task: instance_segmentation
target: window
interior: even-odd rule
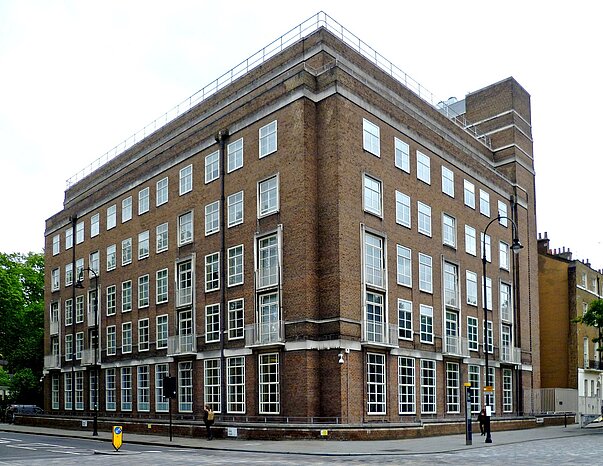
[[[156,317],[156,349],[163,349],[167,348],[168,344],[168,314],[163,314],[165,315],[160,315]]]
[[[508,322],[512,322],[512,312],[511,289],[511,285],[501,282],[500,285],[500,315],[502,320]]]
[[[509,246],[507,243],[500,241],[499,244],[499,264],[500,268],[505,270],[509,270]]]
[[[478,333],[478,319],[474,317],[468,316],[467,319],[467,329],[468,349],[471,351],[478,351],[479,344]]]
[[[218,304],[205,305],[205,339],[206,343],[209,343],[219,341],[220,337],[220,305]]]
[[[76,323],[82,323],[84,320],[84,297],[83,295],[81,296],[77,296],[76,299]]]
[[[124,266],[131,263],[132,259],[132,240],[133,239],[129,238],[127,239],[122,241],[122,266]]]
[[[92,215],[91,219],[90,234],[91,238],[99,235],[100,218],[100,214],[96,213],[97,214]]]
[[[169,196],[169,178],[165,177],[156,183],[156,206],[162,205],[168,202]]]
[[[219,156],[219,151],[215,151],[205,157],[205,184],[209,183],[214,180],[218,179],[220,175]]]
[[[73,335],[71,334],[66,334],[65,337],[65,361],[70,361],[72,360],[74,355],[73,352]]]
[[[244,298],[228,301],[228,336],[229,340],[239,339],[244,337]]]
[[[64,373],[64,406],[66,410],[73,410],[72,398],[73,394],[72,381],[73,383],[72,377],[72,373]]]
[[[83,371],[75,371],[75,410],[84,410],[84,375]]]
[[[418,151],[416,152],[417,158],[417,178],[425,183],[430,184],[430,158],[426,155]]]
[[[227,200],[228,216],[228,226],[229,228],[239,224],[243,223],[243,197],[243,190],[228,196]]]
[[[116,381],[115,368],[109,368],[105,370],[105,408],[109,411],[116,411]]]
[[[76,227],[76,244],[81,244],[84,240],[84,222],[79,222]]]
[[[245,413],[246,409],[245,390],[245,358],[241,356],[227,358],[227,365],[226,369],[227,373],[227,411],[230,413]]]
[[[142,232],[138,235],[138,259],[140,260],[145,258],[149,256],[149,230]]]
[[[138,352],[145,351],[149,351],[149,319],[145,318],[138,321]]]
[[[204,362],[204,403],[212,407],[213,411],[220,412],[221,408],[221,367],[219,359],[206,359]]]
[[[193,175],[192,169],[192,165],[188,165],[180,170],[179,175],[179,194],[182,195],[192,191]]]
[[[180,362],[178,365],[178,412],[192,412],[193,398],[192,362]]]
[[[258,239],[258,287],[261,288],[273,286],[279,283],[279,252],[277,234],[271,235]]]
[[[169,371],[168,364],[155,364],[155,412],[169,412],[169,399],[163,397],[163,384],[164,378],[169,376]]]
[[[482,259],[485,255],[487,262],[491,262],[491,240],[490,235],[485,235],[482,233],[480,233],[481,245],[481,249],[480,247]]]
[[[384,297],[382,293],[366,292],[366,308],[365,337],[368,342],[378,342],[380,343],[386,341],[384,305]]]
[[[164,251],[168,250],[168,222],[161,224],[156,227],[156,253],[160,253]]]
[[[156,304],[164,303],[168,301],[168,268],[156,271]]]
[[[68,299],[66,300],[65,301],[65,326],[69,326],[73,324],[73,301],[72,299]]]
[[[279,296],[277,292],[263,294],[259,296],[258,338],[261,343],[270,343],[280,341],[280,323],[279,300]]]
[[[448,413],[460,413],[460,384],[459,363],[447,362],[446,365],[446,409]]]
[[[487,321],[487,333],[485,330],[484,333],[486,334],[487,342],[488,353],[493,353],[493,326],[492,321]]]
[[[436,414],[436,362],[433,360],[426,360],[422,359],[420,362],[420,378],[421,400],[421,412],[424,414]]]
[[[57,410],[60,408],[59,397],[60,382],[58,374],[53,374],[52,377],[52,387],[51,389],[52,408],[50,409]]]
[[[138,278],[138,308],[143,308],[149,306],[149,276],[148,274]]]
[[[150,392],[149,369],[149,365],[137,366],[137,407],[138,411],[150,411]]]
[[[423,343],[429,343],[433,344],[433,307],[421,304],[420,307],[420,341]]]
[[[365,242],[364,246],[365,252],[365,284],[382,288],[386,285],[384,283],[385,273],[384,250],[383,238],[373,235],[369,233],[365,233]]]
[[[179,246],[192,242],[193,238],[193,212],[188,212],[183,214],[178,217],[178,230]]]
[[[278,353],[259,354],[259,414],[278,414],[280,411],[279,359]]]
[[[398,284],[410,287],[412,286],[412,266],[411,251],[410,249],[400,245],[397,245],[397,282]]]
[[[512,357],[514,356],[512,352],[512,343],[511,326],[508,324],[501,324],[501,346],[500,351],[501,361],[513,361]]]
[[[73,230],[70,228],[68,228],[65,232],[65,250],[70,249],[73,245]]]
[[[115,204],[107,208],[106,215],[106,223],[107,221],[106,229],[109,230],[115,227],[116,225],[116,206]]]
[[[184,306],[192,304],[192,284],[193,282],[192,261],[188,260],[177,264],[177,306]]]
[[[149,187],[147,187],[139,191],[138,196],[138,214],[141,215],[149,211],[149,195],[150,191]]]
[[[415,358],[400,357],[398,359],[398,390],[399,412],[400,415],[407,414],[415,414]]]
[[[490,198],[489,193],[485,191],[480,189],[480,213],[488,217],[490,217]]]
[[[227,145],[227,172],[229,173],[243,166],[243,138],[241,138]]]
[[[419,253],[419,289],[425,292],[432,293],[433,289],[432,276],[432,257],[421,253]]]
[[[386,384],[385,361],[385,357],[383,354],[367,353],[367,414],[386,414]]]
[[[220,231],[220,227],[220,204],[218,200],[212,203],[205,206],[205,236],[207,236]]]
[[[65,265],[65,286],[71,286],[73,283],[73,265],[74,264],[70,263]]]
[[[269,155],[277,150],[277,121],[275,120],[267,125],[260,128],[259,131],[259,158]]]
[[[411,227],[411,218],[410,201],[410,197],[400,192],[396,191],[396,222],[399,224],[409,228]]]
[[[371,176],[364,174],[364,210],[367,212],[372,213],[380,217],[382,213],[382,199],[381,182]]]
[[[471,227],[472,226],[465,225],[465,249],[466,253],[476,256],[476,232],[475,228]]]
[[[122,223],[124,223],[132,219],[132,197],[130,196],[122,200],[122,210],[121,215],[122,219]]]
[[[116,355],[116,329],[115,325],[110,325],[112,326],[107,326],[106,333],[107,340],[106,347],[106,352],[107,356]]]
[[[243,264],[243,245],[239,245],[228,249],[228,286],[232,286],[239,285],[243,284],[244,277],[243,272],[244,269]]]
[[[502,369],[503,385],[503,400],[502,405],[503,412],[508,413],[512,412],[513,408],[513,403],[512,396],[513,392],[512,385],[512,373],[511,369]]]
[[[442,214],[442,230],[443,244],[456,248],[456,219],[453,217],[446,214]]]
[[[412,303],[413,302],[401,299],[398,299],[398,329],[399,335],[397,336],[401,339],[412,340],[413,335],[412,314]]]
[[[108,246],[106,250],[106,271],[110,271],[116,268],[116,245],[114,244],[109,246]]]
[[[507,206],[503,201],[499,200],[498,200],[498,208],[499,224],[505,227],[507,227],[508,223],[508,215]]]
[[[459,307],[458,268],[456,265],[448,262],[444,262],[443,269],[444,267],[443,276],[444,286],[443,284],[444,292],[445,306],[458,309]]]
[[[100,271],[100,256],[99,251],[94,251],[96,252],[92,252],[89,256],[89,267],[91,270],[88,277],[93,278],[95,273],[98,277],[98,275]],[[80,278],[79,276],[78,279]]]
[[[402,141],[397,138],[394,138],[395,158],[395,166],[400,169],[410,174],[410,168],[409,145]]]
[[[471,385],[470,389],[471,397],[471,409],[470,407],[472,413],[479,413],[481,409],[482,404],[481,397],[480,366],[476,365],[468,365],[468,380]]]
[[[60,250],[60,235],[54,235],[52,241],[52,247],[53,255],[55,255],[59,254]]]
[[[132,326],[131,322],[122,323],[122,354],[131,353],[132,349]]]
[[[380,157],[380,128],[376,125],[365,119],[363,119],[363,149],[369,152],[378,157]]]
[[[486,286],[486,297],[482,296],[482,299],[485,304],[486,309],[491,310],[492,310],[492,279],[488,277],[487,276],[485,280]],[[482,295],[484,291],[483,292],[484,277],[482,277]]]
[[[122,283],[122,312],[127,312],[132,310],[132,281],[126,281]]]
[[[431,207],[418,201],[418,229],[419,233],[421,233],[431,237]]]
[[[451,170],[444,166],[442,166],[442,192],[448,195],[454,199],[454,174]]]
[[[56,291],[60,289],[60,270],[61,269],[57,268],[51,271],[51,289],[52,291]]]
[[[220,254],[217,252],[212,254],[205,256],[205,291],[208,292],[218,290],[220,287],[219,264]]]
[[[106,291],[107,309],[107,314],[108,316],[117,314],[116,313],[116,287],[115,285],[112,285],[108,286]]]
[[[474,272],[466,270],[466,290],[467,304],[474,305],[472,306],[477,306],[477,299],[478,295],[477,284],[477,274]]]
[[[272,177],[258,183],[258,217],[262,217],[273,213],[279,210],[278,176],[278,174]]]
[[[82,352],[84,348],[84,336],[83,332],[78,332],[77,334],[76,332],[75,349],[75,356],[76,360],[81,360],[82,356]]]
[[[488,371],[488,376],[486,380],[486,385],[492,386],[493,390],[490,392],[486,392],[485,395],[486,401],[486,405],[492,406],[492,412],[495,412],[495,406],[496,408],[495,399],[495,368],[489,366]]]
[[[466,180],[464,180],[464,201],[465,205],[469,207],[474,209],[475,207],[475,188],[474,184]]]
[[[132,411],[132,367],[121,367],[121,411]]]

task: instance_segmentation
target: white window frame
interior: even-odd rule
[[[475,352],[479,351],[479,323],[478,318],[471,316],[467,316],[467,334],[468,350],[471,351],[475,351]]]
[[[243,223],[244,219],[244,191],[239,191],[228,196],[227,200],[228,220],[228,228],[238,225]]]
[[[375,124],[364,118],[363,119],[363,149],[372,154],[380,158],[380,130],[379,126]]]
[[[220,335],[221,331],[220,326],[220,303],[213,303],[205,306],[205,342],[210,343],[220,341]]]
[[[128,196],[122,200],[121,222],[124,223],[132,219],[132,196]]]
[[[419,290],[425,292],[429,293],[433,293],[433,264],[432,257],[423,253],[419,253]]]
[[[365,173],[363,179],[363,205],[364,211],[382,217],[382,200],[383,196],[382,187],[382,182],[378,179]]]
[[[490,196],[488,192],[481,189],[480,190],[479,194],[480,200],[480,214],[484,215],[489,218],[490,216]]]
[[[117,257],[116,244],[112,244],[112,245],[107,246],[106,253],[106,271],[110,271],[115,269],[117,264]]]
[[[179,174],[179,195],[181,196],[187,193],[192,191],[193,183],[193,168],[192,164],[190,164],[180,169]]]
[[[469,181],[465,179],[464,182],[464,202],[465,206],[467,206],[473,209],[475,209],[475,185]]]
[[[137,295],[138,299],[138,308],[145,308],[149,307],[150,301],[150,279],[148,274],[138,277],[138,291]]]
[[[227,412],[235,414],[243,414],[246,412],[245,383],[245,356],[234,356],[226,359],[227,385]]]
[[[412,250],[404,246],[397,244],[397,284],[408,287],[412,287]]]
[[[431,184],[430,163],[430,157],[423,153],[417,150],[416,152],[417,160],[417,179],[424,182],[429,185]]]
[[[194,218],[193,211],[189,211],[178,216],[178,245],[181,246],[192,242],[194,237]]]
[[[239,298],[228,301],[228,340],[235,340],[244,338],[244,298]]]
[[[163,178],[156,182],[156,207],[157,207],[166,203],[169,201],[169,180],[168,176]]]
[[[230,173],[234,171],[243,167],[244,159],[244,152],[243,137],[237,140],[232,142],[227,145],[227,173]]]
[[[398,298],[397,302],[398,314],[398,338],[400,339],[412,341],[413,339],[413,305],[412,301],[402,299]]]
[[[395,162],[395,166],[405,172],[410,174],[410,148],[409,144],[397,138],[394,138]]]
[[[53,256],[56,255],[58,255],[60,252],[60,235],[54,235],[52,241],[52,252]]]
[[[507,205],[504,201],[498,200],[498,209],[497,207],[499,219],[499,224],[504,227],[508,227],[508,212]]]
[[[205,237],[220,231],[220,201],[218,200],[206,205],[205,208]]]
[[[150,249],[150,237],[149,230],[141,232],[138,236],[138,261],[149,257]]]
[[[258,198],[257,206],[258,218],[261,218],[270,215],[279,211],[280,207],[279,182],[279,174],[276,174],[258,182],[257,185],[257,200]],[[276,185],[272,186],[273,179]],[[267,184],[268,188],[264,188]]]
[[[138,351],[141,352],[148,351],[150,347],[150,329],[149,318],[138,319]]]
[[[262,353],[258,355],[259,375],[259,414],[280,414],[280,379],[279,375],[280,371],[279,357],[279,353]]]
[[[433,307],[428,305],[420,304],[420,342],[428,344],[434,344],[434,332],[433,311]]]
[[[109,230],[116,227],[116,204],[113,204],[107,208],[106,215],[106,230]]]
[[[499,240],[499,267],[504,270],[509,270],[510,264],[510,249],[509,245],[505,242]]]
[[[164,314],[156,316],[156,349],[165,349],[168,347],[169,329],[169,314]]]
[[[220,257],[220,252],[215,252],[205,256],[205,292],[210,292],[215,291],[220,289],[220,275],[219,271]]]
[[[447,195],[453,198],[455,197],[454,186],[454,172],[445,166],[443,164],[441,168],[442,176],[442,192]]]
[[[91,216],[90,223],[90,236],[91,238],[99,235],[100,229],[100,215],[99,213],[95,213],[95,214]]]
[[[484,258],[484,250],[487,263],[492,261],[491,252],[491,239],[490,235],[485,235],[482,231],[480,234],[480,257]]]
[[[428,359],[420,359],[420,374],[421,408],[421,414],[436,414],[437,404],[437,394],[436,390],[437,384],[437,380],[436,361]]]
[[[465,253],[475,256],[477,255],[477,248],[476,229],[466,224],[465,227]]]
[[[398,191],[395,192],[396,210],[396,223],[411,229],[411,201],[410,196]]]
[[[122,313],[129,312],[132,310],[132,280],[122,281],[122,292],[121,296],[122,304]]]
[[[122,339],[121,346],[121,350],[122,354],[128,354],[132,352],[132,332],[133,334],[132,327],[132,322],[122,322],[122,330],[121,335]]]
[[[220,175],[220,154],[218,150],[209,154],[205,158],[205,184],[211,183],[213,181],[219,179]]]
[[[473,272],[469,270],[466,270],[466,304],[473,306],[478,306],[478,295],[479,297],[478,288],[478,284],[477,273]]]
[[[107,341],[106,346],[106,355],[111,356],[116,355],[117,346],[116,337],[117,339],[116,330],[116,325],[111,325],[106,327],[106,337]]]
[[[188,413],[192,412],[193,408],[194,395],[193,392],[193,375],[192,362],[188,361],[178,362],[178,412],[183,413]]]
[[[162,304],[168,302],[169,296],[169,273],[167,268],[166,268],[156,271],[156,304]]]
[[[156,226],[156,252],[157,254],[168,250],[169,246],[169,224],[170,223],[166,222]]]
[[[228,249],[228,287],[244,284],[244,244],[238,245]]]
[[[116,285],[109,285],[106,289],[106,296],[107,316],[115,315],[117,307],[117,298]]]
[[[418,218],[417,222],[418,226],[418,232],[427,236],[430,237],[432,236],[431,208],[429,205],[425,204],[420,201],[417,201],[417,206]]]
[[[367,353],[366,358],[366,379],[367,401],[367,415],[382,415],[387,413],[387,379],[385,355],[380,353]]]
[[[121,246],[122,244],[121,251],[121,262],[122,266],[129,265],[132,261],[132,238],[128,238],[124,240],[122,240]]]
[[[141,215],[149,211],[150,205],[149,197],[150,195],[150,187],[145,187],[139,191],[138,196],[138,215]]]
[[[416,362],[414,358],[398,356],[398,413],[401,415],[408,415],[416,413],[416,391],[415,368]]]
[[[84,241],[85,235],[85,225],[83,221],[76,224],[76,244],[80,244]]]
[[[266,125],[261,127],[258,132],[259,136],[259,145],[258,143],[259,157],[260,159],[277,151],[278,145],[278,131],[277,120],[274,120]]]
[[[443,244],[451,247],[456,249],[456,218],[452,216],[442,212],[442,238]]]

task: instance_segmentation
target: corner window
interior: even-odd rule
[[[275,120],[267,125],[260,128],[259,131],[259,158],[269,155],[277,150],[277,121]]]
[[[363,149],[369,152],[378,157],[380,157],[380,128],[376,125],[365,119],[363,119]]]

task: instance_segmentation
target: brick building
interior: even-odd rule
[[[254,66],[247,60],[237,78],[219,84],[190,108],[65,190],[64,209],[46,221],[47,312],[45,346],[45,408],[50,412],[90,413],[95,402],[95,361],[100,362],[100,414],[157,417],[169,409],[160,392],[165,374],[178,377],[178,398],[173,410],[185,416],[201,414],[204,402],[227,415],[339,419],[343,422],[404,421],[462,416],[462,382],[472,381],[474,394],[485,384],[481,245],[486,244],[489,357],[496,415],[522,412],[522,389],[539,387],[539,360],[536,226],[529,94],[511,77],[468,95],[463,101],[436,106],[420,97],[409,79],[358,40],[342,41],[343,28],[321,12],[304,31]],[[100,352],[94,356],[94,304],[98,281]],[[524,248],[518,256],[510,253],[513,219]],[[74,286],[84,269],[83,290]],[[471,409],[480,410],[477,397]]]
[[[541,388],[568,388],[575,389],[585,405],[579,407],[583,413],[590,410],[586,409],[589,403],[595,408],[594,413],[600,413],[601,385],[603,381],[603,367],[600,360],[600,356],[592,339],[599,336],[598,329],[571,321],[586,312],[591,301],[603,298],[603,275],[600,270],[593,269],[588,261],[575,260],[569,248],[551,249],[547,233],[538,237],[539,263],[541,373]],[[600,401],[585,400],[590,397]]]

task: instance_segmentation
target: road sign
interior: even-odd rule
[[[494,390],[492,386],[485,386],[484,389],[485,392],[493,392]]]
[[[123,433],[122,426],[113,426],[112,434],[112,444],[116,451],[119,451],[119,449],[122,445],[122,437]]]

